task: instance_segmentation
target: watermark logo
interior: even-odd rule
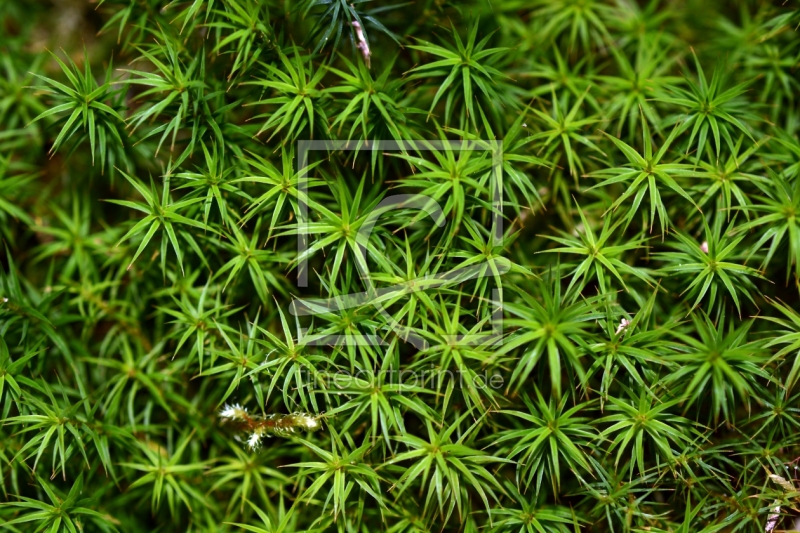
[[[388,287],[376,287],[368,267],[367,250],[374,229],[384,215],[393,210],[415,210],[428,217],[440,228],[445,226],[445,216],[441,206],[433,197],[418,193],[387,195],[368,215],[355,236],[354,259],[360,278],[366,288],[362,291],[328,298],[294,299],[288,311],[295,316],[307,316],[337,313],[349,309],[372,306],[392,333],[420,350],[428,349],[428,342],[413,330],[399,323],[384,306],[414,292],[450,287],[480,278],[501,276],[510,269],[504,262],[473,261],[445,272],[423,276]],[[447,151],[458,152],[471,151],[486,152],[491,158],[489,179],[491,219],[490,240],[501,243],[504,235],[502,171],[503,167],[502,140],[471,140],[459,141],[437,140],[415,141],[373,140],[362,142],[339,140],[305,140],[298,143],[298,239],[298,288],[308,287],[309,214],[308,195],[308,159],[312,152],[360,151],[401,152],[414,151],[421,154],[432,151]],[[492,294],[491,330],[454,336],[444,340],[452,346],[502,343],[502,290],[494,287]],[[340,335],[305,335],[306,330],[301,330],[301,337],[306,345],[352,344],[365,345],[381,345],[386,343],[385,338],[377,335],[346,334]]]

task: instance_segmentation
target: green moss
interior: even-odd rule
[[[497,532],[767,532],[790,529],[796,515],[800,360],[800,211],[797,7],[792,3],[602,0],[347,2],[343,0],[65,0],[49,2],[0,1],[0,489],[0,528],[10,531]]]

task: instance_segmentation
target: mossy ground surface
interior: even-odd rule
[[[799,511],[800,408],[800,105],[800,8],[795,1],[475,0],[464,1],[226,0],[1,0],[0,16],[0,531],[430,532],[769,532],[791,530]]]

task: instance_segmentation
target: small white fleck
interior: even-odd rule
[[[708,254],[709,248],[709,246],[707,241],[703,241],[701,245],[700,246],[701,251],[705,252],[704,253]]]
[[[303,424],[308,431],[315,431],[320,428],[320,423],[317,418],[313,417],[306,416],[303,420]]]
[[[765,533],[770,533],[774,530],[778,523],[780,518],[781,509],[779,505],[774,508],[773,512],[769,515],[767,520],[765,529]],[[775,500],[772,504],[779,503],[779,500]]]
[[[623,318],[620,323],[616,331],[617,336],[619,334],[626,329],[630,325],[630,321],[626,320],[628,319]]]
[[[354,20],[351,25],[355,28],[358,42],[356,46],[361,51],[365,61],[368,68],[370,67],[370,62],[371,50],[370,50],[363,32],[363,30],[359,22]]]
[[[247,443],[250,448],[254,450],[255,449],[259,446],[260,442],[260,436],[257,432],[253,432],[248,439]]]
[[[229,405],[226,404],[223,409],[220,413],[219,416],[223,418],[234,419],[239,419],[243,418],[246,413],[246,409],[240,406],[239,404]]]
[[[5,303],[9,302],[8,301],[8,298],[5,298],[4,296],[3,301]]]

